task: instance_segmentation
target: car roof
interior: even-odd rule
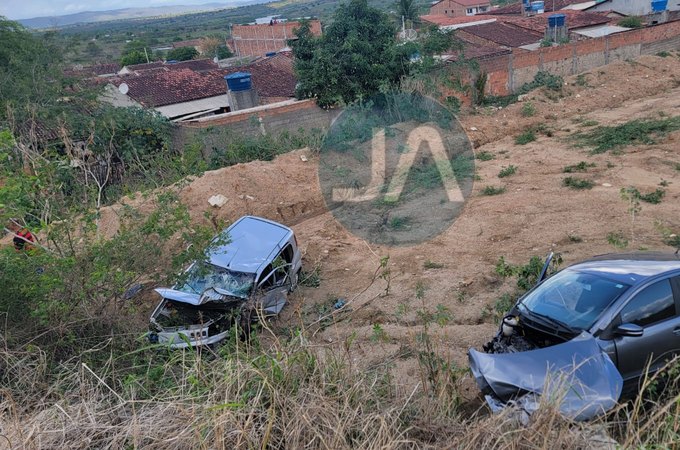
[[[215,239],[228,238],[228,243],[213,249],[208,253],[210,263],[216,266],[239,272],[258,274],[275,255],[273,253],[280,249],[291,237],[293,233],[291,229],[276,222],[253,216],[244,216],[233,224]]]
[[[635,285],[655,276],[674,271],[680,271],[680,257],[672,253],[652,252],[639,252],[635,253],[626,253],[599,255],[587,260],[569,267],[568,269],[600,275],[618,282],[630,285]]]

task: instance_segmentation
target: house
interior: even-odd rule
[[[229,42],[229,46],[237,57],[249,56],[264,56],[270,53],[279,51],[287,46],[289,40],[296,39],[294,32],[302,23],[295,21],[282,22],[267,24],[237,25],[232,26],[231,34],[232,38]],[[321,36],[321,24],[319,20],[310,20],[310,29],[312,34],[316,36]]]
[[[272,57],[265,57],[248,64],[226,68],[220,68],[214,63],[210,66],[197,60],[173,64],[154,64],[127,66],[128,71],[109,80],[102,99],[116,106],[136,106],[153,109],[173,121],[180,121],[232,111],[236,107],[232,103],[224,77],[237,72],[246,72],[251,74],[252,86],[259,104],[266,104],[294,98],[297,81],[294,74],[292,60],[285,55],[276,55]]]
[[[592,12],[611,11],[628,16],[645,16],[653,13],[652,4],[652,0],[597,0],[597,1],[581,3],[585,6],[587,11]],[[665,10],[669,11],[680,11],[680,0],[668,0]]]
[[[451,17],[456,17],[471,16],[480,13],[488,12],[491,9],[490,0],[439,0],[431,5],[429,15],[443,15]]]

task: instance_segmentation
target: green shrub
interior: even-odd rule
[[[578,164],[566,166],[563,169],[563,173],[583,172],[587,172],[588,168],[591,168],[596,167],[596,163],[589,163],[585,161],[582,161],[578,163]]]
[[[622,27],[631,28],[640,28],[643,26],[642,21],[640,17],[632,16],[630,17],[626,17],[620,20],[619,19],[618,25]]]
[[[536,140],[536,136],[533,130],[528,130],[515,137],[515,144],[518,145],[525,145]]]
[[[487,161],[495,159],[495,155],[487,151],[481,151],[483,152],[478,152],[476,155],[476,159],[480,160],[481,161]]]
[[[504,187],[486,186],[482,191],[482,195],[489,196],[497,195],[502,194],[506,192],[506,188]]]
[[[607,240],[609,244],[617,248],[622,249],[628,247],[628,239],[620,232],[611,232],[607,234]]]
[[[499,178],[504,178],[512,175],[516,173],[517,169],[517,167],[513,165],[510,165],[506,167],[502,167],[502,168],[498,175]]]
[[[595,184],[593,181],[576,177],[570,177],[563,178],[563,186],[571,188],[576,190],[591,189]]]
[[[592,147],[592,153],[597,154],[625,147],[625,146],[637,144],[653,144],[656,142],[654,138],[680,129],[680,115],[675,117],[656,119],[638,119],[630,121],[620,125],[610,126],[601,126],[591,130],[577,133],[573,137],[577,145]]]
[[[533,103],[529,102],[527,102],[522,105],[521,111],[521,115],[524,117],[533,117],[536,113],[536,108]]]

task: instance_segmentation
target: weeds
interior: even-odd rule
[[[423,263],[423,267],[426,269],[439,269],[444,268],[444,264],[434,262],[428,259]]]
[[[481,151],[483,152],[478,152],[476,155],[476,159],[480,160],[481,161],[487,161],[495,159],[495,155],[487,151]]]
[[[520,111],[522,116],[525,117],[534,117],[537,111],[536,108],[533,103],[529,102],[527,102],[522,105],[522,107]]]
[[[593,181],[576,177],[570,177],[563,178],[563,186],[568,187],[572,189],[578,190],[591,189],[593,188],[595,184]]]
[[[596,163],[589,163],[585,161],[582,161],[578,163],[578,164],[566,166],[562,169],[563,173],[586,172],[587,172],[588,168],[592,168],[596,167]]]
[[[489,196],[498,195],[502,194],[506,192],[506,188],[503,186],[499,187],[491,186],[488,186],[484,187],[481,193],[485,196]]]
[[[513,165],[510,165],[506,167],[505,166],[501,169],[498,175],[499,178],[504,178],[512,175],[516,173],[517,169],[517,167]]]
[[[609,244],[619,249],[622,249],[627,247],[629,243],[627,238],[620,232],[611,232],[607,234],[607,240]]]
[[[317,264],[311,272],[301,271],[299,280],[299,284],[306,287],[318,288],[321,283],[321,268]]]
[[[658,119],[640,119],[631,121],[620,125],[612,126],[600,126],[589,131],[580,132],[573,136],[578,145],[592,147],[591,153],[596,154],[618,149],[631,145],[642,144],[650,145],[656,143],[655,138],[661,137],[670,132],[680,129],[680,115],[675,117]]]
[[[515,137],[515,144],[518,145],[525,145],[536,140],[536,136],[533,130],[526,130],[526,131],[519,135]]]

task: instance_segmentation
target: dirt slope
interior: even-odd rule
[[[322,280],[320,288],[302,288],[274,326],[281,332],[301,324],[309,325],[329,311],[338,297],[350,301],[351,312],[315,335],[320,345],[341,345],[356,333],[354,358],[361,364],[390,364],[406,388],[420,380],[413,348],[424,325],[419,308],[435,314],[439,307],[441,323],[429,325],[437,352],[465,367],[467,348],[482,345],[497,329],[492,316],[496,299],[503,293],[512,291],[511,283],[498,279],[492,270],[500,255],[514,263],[526,263],[532,255],[542,256],[551,250],[561,252],[566,265],[595,254],[617,251],[606,239],[609,232],[620,232],[630,240],[629,249],[664,249],[657,223],[680,228],[680,172],[674,166],[680,162],[680,133],[673,133],[657,144],[626,148],[619,154],[588,155],[587,150],[574,148],[568,137],[592,120],[606,126],[638,118],[680,115],[680,59],[648,56],[636,62],[619,62],[567,81],[566,96],[555,101],[538,92],[528,95],[538,112],[532,117],[521,117],[522,103],[461,118],[479,152],[494,153],[495,159],[477,163],[478,182],[462,214],[450,228],[430,242],[410,247],[374,247],[348,233],[327,211],[319,190],[315,157],[304,149],[278,157],[275,161],[243,164],[215,171],[176,187],[196,221],[208,221],[204,213],[230,222],[244,214],[256,214],[293,226],[303,251],[306,269],[320,266]],[[657,205],[644,203],[634,225],[619,189],[633,185],[643,192],[652,192],[664,180],[668,183],[663,201]],[[572,190],[562,185],[564,167],[582,161],[593,162],[596,166],[580,176],[595,181],[593,190]],[[526,146],[514,145],[514,137],[529,126],[541,123],[550,129],[553,137],[542,136]],[[381,259],[388,255],[391,274],[389,295],[383,295],[387,283],[382,279],[370,285]],[[101,225],[109,236],[116,231],[116,207],[106,209]],[[211,208],[206,201],[214,194],[222,194],[229,200],[222,208]],[[506,187],[504,195],[481,196],[482,189],[489,185]],[[517,174],[499,180],[498,171],[511,164],[518,168]],[[140,195],[126,201],[137,206],[150,207]],[[440,268],[424,268],[425,260],[444,265]],[[467,381],[469,396],[477,395],[475,388]]]

